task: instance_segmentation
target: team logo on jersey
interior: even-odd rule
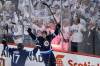
[[[49,42],[47,41],[45,41],[44,44],[44,46],[47,46],[45,47],[49,46]]]

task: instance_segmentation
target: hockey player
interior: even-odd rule
[[[30,28],[27,29],[29,30],[27,30],[32,39],[38,43],[36,43],[37,47],[37,48],[34,49],[37,51],[37,49],[40,49],[40,53],[44,62],[45,66],[56,66],[56,60],[51,48],[51,41],[57,34],[58,36],[58,34],[60,31],[60,26],[61,28],[60,24],[57,24],[55,30],[55,32],[51,34],[48,35],[46,31],[44,31],[42,32],[42,36],[38,36],[38,37],[32,33]]]
[[[21,43],[20,42],[17,46],[17,48],[9,48],[5,39],[4,41],[3,39],[2,43],[4,47],[3,52],[5,51],[8,52],[12,59],[11,60],[11,66],[25,66],[25,64],[27,57],[31,56],[33,51],[35,50],[31,51],[24,50],[24,45]],[[7,46],[7,50],[6,48]]]

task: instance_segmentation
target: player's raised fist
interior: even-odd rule
[[[6,40],[4,38],[2,41],[2,44],[5,44],[3,45],[7,44]]]
[[[31,28],[28,28],[27,32],[30,33],[31,33],[32,29],[31,31]]]
[[[61,26],[59,22],[56,26],[56,28],[61,28]]]

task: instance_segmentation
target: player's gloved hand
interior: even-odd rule
[[[56,28],[61,28],[61,26],[59,22],[56,26]]]
[[[30,33],[31,33],[32,29],[31,31],[31,28],[28,28],[27,32]]]
[[[7,46],[7,42],[4,38],[2,41],[2,44],[5,46]]]

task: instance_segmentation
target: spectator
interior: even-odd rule
[[[80,24],[80,18],[77,18],[77,19],[73,25],[71,27],[71,34],[72,32],[71,39],[71,51],[74,52],[78,52],[78,49],[79,43],[80,45],[83,40],[83,32],[86,30],[84,26],[83,28],[83,25]]]
[[[84,42],[86,42],[85,47],[84,49],[86,53],[95,54],[95,42],[97,37],[96,36],[96,31],[95,22],[91,21],[90,20],[87,31],[85,33],[85,37]]]

